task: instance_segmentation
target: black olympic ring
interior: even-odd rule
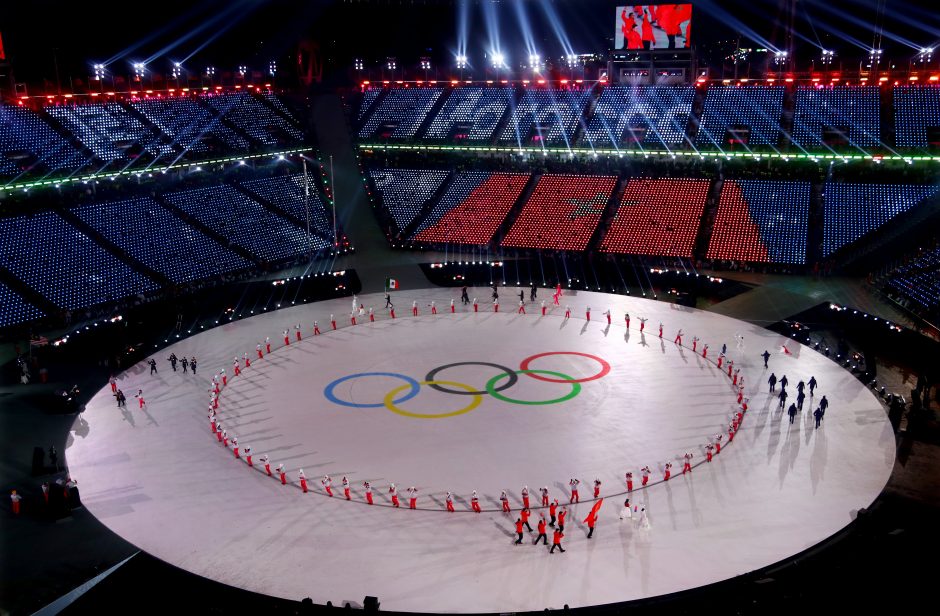
[[[437,367],[429,372],[424,379],[426,381],[435,381],[435,377],[439,372],[447,369],[453,367],[468,365],[479,365],[493,367],[500,370],[508,376],[507,382],[502,386],[495,388],[495,391],[500,392],[510,388],[517,383],[519,379],[518,375],[514,370],[498,364],[485,362],[468,361],[448,364]],[[459,395],[486,395],[488,391],[460,391],[448,389],[436,384],[431,384],[427,386],[444,393]]]

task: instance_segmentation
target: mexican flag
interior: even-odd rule
[[[386,290],[395,290],[399,289],[399,282],[397,279],[387,278],[386,281]]]

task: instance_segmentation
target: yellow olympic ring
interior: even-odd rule
[[[468,385],[456,382],[432,380],[433,381],[421,381],[419,385],[446,385],[463,389],[469,392],[473,393],[473,399],[469,405],[461,409],[450,412],[434,414],[419,414],[410,412],[397,407],[394,403],[395,396],[404,390],[412,387],[409,383],[391,390],[384,398],[384,406],[389,410],[397,414],[413,418],[430,419],[451,417],[467,413],[479,406],[483,398],[481,394],[477,394],[475,389]]]

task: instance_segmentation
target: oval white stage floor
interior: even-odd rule
[[[108,388],[95,395],[70,439],[66,457],[89,511],[120,536],[155,556],[197,574],[249,590],[287,598],[361,605],[364,595],[378,596],[383,609],[424,612],[505,612],[628,601],[689,589],[753,571],[803,551],[839,531],[876,498],[888,480],[896,452],[893,434],[879,401],[850,374],[822,355],[774,333],[722,316],[649,300],[584,292],[565,297],[543,317],[537,301],[517,315],[518,289],[505,288],[499,314],[487,300],[478,313],[459,304],[451,314],[452,288],[394,293],[397,319],[390,319],[380,295],[362,296],[363,306],[376,308],[375,324],[364,314],[351,326],[349,298],[299,306],[238,321],[178,342],[155,355],[160,373],[152,376],[144,362],[119,376],[118,385],[129,398],[127,410],[117,410]],[[571,478],[579,479],[580,504],[570,505],[561,554],[532,544],[536,534],[526,531],[523,545],[513,545],[523,485],[530,489],[533,529],[541,513],[540,487],[567,505]],[[789,405],[796,397],[796,382],[815,376],[820,385],[792,424],[766,383],[771,372],[788,378]],[[221,391],[218,419],[230,437],[237,436],[241,457],[218,441],[206,416],[211,375],[225,368],[229,383]],[[741,370],[750,406],[731,444],[728,425],[740,408],[727,361]],[[165,359],[171,352],[199,358],[199,375],[174,373]],[[604,499],[592,539],[586,536],[595,478]],[[625,496],[647,512],[649,525],[619,519]],[[263,472],[262,453],[287,469],[288,486]],[[812,412],[824,394],[831,404],[818,431]],[[233,358],[247,352],[253,363],[233,377]],[[722,433],[721,452],[708,463],[705,446]],[[258,360],[255,348],[269,336],[273,352]],[[402,508],[392,508],[389,483],[397,485]],[[500,512],[500,491],[507,490],[512,513]],[[327,497],[320,479],[332,475],[334,498]],[[471,512],[470,497],[476,489],[483,513]],[[351,483],[351,500],[345,500],[340,482],[345,475]],[[417,510],[408,510],[410,486],[417,487]],[[455,513],[445,511],[445,492],[453,491]],[[311,491],[302,493],[297,476],[302,467]],[[691,473],[681,473],[686,452],[693,454]],[[633,492],[626,495],[625,471],[634,473]],[[371,482],[375,505],[365,502],[365,481]],[[132,395],[142,388],[147,405],[141,410]],[[651,469],[650,485],[641,487],[642,467]],[[716,363],[723,343],[728,346],[721,370]],[[665,463],[673,463],[671,480],[663,482]],[[772,354],[767,370],[760,355],[766,348]],[[291,344],[284,347],[282,331],[290,328]],[[247,465],[244,448],[250,446],[254,467]],[[338,330],[331,331],[330,312],[337,314]],[[303,326],[303,341],[294,338],[297,323]],[[323,335],[313,336],[315,318]],[[649,319],[641,335],[639,317]],[[411,316],[415,299],[421,315]],[[682,347],[673,341],[681,328]]]

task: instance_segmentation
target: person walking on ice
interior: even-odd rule
[[[529,491],[527,486],[524,486],[521,491],[521,495],[523,503],[523,508],[528,509],[530,505],[529,502]]]
[[[629,498],[626,498],[624,502],[623,508],[621,509],[620,516],[620,520],[628,519],[632,519],[632,511]]]
[[[661,321],[659,324],[659,332],[658,337],[661,338],[663,337],[663,324]]]
[[[612,324],[611,312],[609,308],[603,313],[606,317],[608,327]]]
[[[554,499],[549,507],[549,511],[550,519],[549,526],[553,527],[555,526],[557,509],[559,504],[557,499]]]
[[[261,343],[258,343],[256,347],[257,358],[262,360],[263,356],[262,347]]]
[[[761,354],[762,359],[763,357],[764,363],[764,367],[768,369],[768,361],[770,357],[770,354],[766,349],[763,354]]]
[[[768,379],[769,389],[770,394],[771,392],[772,394],[775,390],[777,379],[773,371]]]
[[[479,502],[479,498],[476,490],[473,490],[471,498],[471,509],[476,513],[481,513],[481,510]]]
[[[299,323],[295,325],[295,337],[296,341],[300,342],[302,339],[302,327],[300,323]]]
[[[374,311],[373,307],[370,306],[368,314],[369,316],[370,323],[374,323],[375,321]]]
[[[315,336],[321,334],[320,330],[318,326],[318,321],[314,321],[313,331]]]
[[[541,314],[542,316],[546,316],[547,309],[545,300],[541,300]]]
[[[456,300],[452,299],[450,301],[450,312],[453,314],[455,314],[455,301]]]
[[[414,486],[408,487],[409,497],[409,509],[416,509],[417,499],[417,495],[418,489]]]
[[[451,492],[447,492],[445,497],[446,509],[449,512],[453,513],[455,510],[454,508],[453,495]]]
[[[680,346],[682,345],[682,337],[683,333],[682,329],[680,329],[677,334],[674,340],[674,344],[676,344]]]
[[[563,531],[559,530],[555,530],[553,534],[553,543],[550,550],[550,553],[554,553],[554,549],[558,548],[560,552],[564,553],[565,551],[562,546],[561,542],[564,537]]]
[[[432,300],[430,304],[431,312],[432,315],[436,315],[437,313],[436,305],[434,300]]]
[[[825,411],[828,409],[829,403],[825,395],[824,395],[819,402],[819,407],[822,411],[824,415]]]
[[[599,497],[600,493],[601,484],[601,480],[600,480],[596,478],[593,483],[593,498],[596,499]]]
[[[290,344],[289,329],[284,329],[283,332],[284,346],[289,346]]]
[[[146,362],[149,364],[150,368],[150,375],[152,375],[156,373],[158,373],[155,360],[151,358]]]
[[[350,489],[350,483],[345,475],[342,479],[342,484],[345,500],[351,500]]]
[[[625,478],[626,488],[628,492],[632,492],[633,488],[633,472],[625,472]]]
[[[269,458],[267,454],[263,454],[260,459],[262,463],[266,473],[269,477],[273,475],[271,471]]]
[[[578,487],[580,483],[580,479],[572,478],[569,482],[570,489],[571,491],[569,503],[575,503],[579,502],[579,498]]]
[[[670,480],[671,475],[672,462],[667,462],[664,466],[664,476],[663,480],[666,481]]]
[[[564,317],[565,319],[569,319],[570,317],[570,306],[566,305],[565,311],[565,315]]]
[[[693,455],[691,452],[686,452],[683,457],[684,457],[684,461],[682,473],[690,472],[692,471],[691,462]]]
[[[541,539],[543,545],[547,545],[546,522],[543,514],[541,514],[537,525],[538,535],[532,545],[537,545]]]
[[[299,479],[300,483],[303,493],[308,493],[308,487],[305,475],[303,469],[299,469]]]
[[[520,517],[524,525],[525,525],[529,532],[533,530],[528,521],[531,515],[531,511],[527,508],[523,508],[520,513]]]
[[[270,337],[266,337],[265,339],[265,343],[266,353],[270,355],[271,351]]]
[[[817,407],[817,408],[813,413],[815,424],[815,428],[813,429],[818,429],[820,425],[823,416],[823,412],[821,408]]]
[[[372,488],[370,482],[366,481],[363,484],[366,500],[369,505],[374,505]]]
[[[627,311],[627,313],[625,313],[625,323],[626,329],[630,330],[630,315]]]
[[[543,507],[549,506],[549,491],[546,485],[544,487],[540,489],[541,497],[541,503]]]
[[[589,305],[586,309],[586,319],[589,323],[591,319],[591,317],[590,319],[591,309]]]
[[[332,330],[336,330],[337,328],[335,317],[332,313],[330,316],[330,320],[332,328]]]
[[[526,314],[525,306],[525,302],[522,300],[520,300],[518,309],[517,314]]]
[[[136,395],[135,393],[135,398],[137,398],[139,403],[139,409],[143,409],[145,406],[145,400],[142,391],[142,389],[139,389],[137,393]]]
[[[286,472],[283,463],[280,463],[277,467],[277,471],[279,475],[282,485],[287,485],[286,476]]]
[[[394,507],[398,508],[400,505],[397,489],[394,483],[391,483],[388,491],[391,496],[392,503]]]
[[[817,385],[817,382],[814,376],[812,376],[808,383],[808,385],[810,390],[810,394],[811,398],[814,394],[814,391]]]
[[[648,320],[648,318],[639,317],[641,318],[637,319],[641,322],[640,328],[640,332],[641,334],[644,332],[645,328],[645,324]]]
[[[333,497],[332,486],[332,478],[328,475],[323,475],[325,476],[321,479],[321,483],[328,496]]]
[[[517,540],[513,543],[516,545],[521,545],[523,538],[523,523],[521,518],[517,518],[515,524],[517,536]]]
[[[648,483],[651,472],[650,466],[644,466],[641,470],[641,485],[645,487]]]

